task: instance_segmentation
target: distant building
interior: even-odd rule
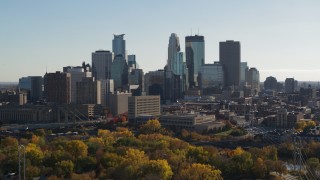
[[[294,78],[286,78],[285,83],[285,92],[288,93],[293,93],[295,90],[295,82]]]
[[[57,71],[58,72],[52,73],[46,73],[44,77],[44,93],[45,97],[48,102],[52,102],[60,104],[69,104],[71,101],[71,74],[69,73],[65,73]]]
[[[260,93],[260,78],[259,71],[255,68],[250,68],[248,72],[248,78],[247,76],[248,85],[252,87],[251,88],[254,92],[255,96],[259,91]]]
[[[196,36],[186,36],[185,39],[186,62],[188,70],[189,86],[190,87],[198,87],[198,74],[202,65],[205,63],[205,45],[204,36],[194,35]]]
[[[114,34],[114,39],[112,41],[112,46],[113,52],[115,56],[120,55],[121,55],[126,59],[127,59],[126,48],[126,43],[124,39],[124,35],[126,34]]]
[[[107,79],[111,79],[111,66],[114,58],[114,54],[113,53],[109,51],[100,50],[93,53],[92,54],[92,75],[97,79],[95,80]]]
[[[114,93],[114,83],[113,79],[107,79],[105,80],[100,80],[101,82],[101,105],[106,106],[108,106],[110,101],[109,95]]]
[[[149,72],[145,74],[145,90],[147,95],[160,95],[161,101],[164,102],[165,100],[164,94],[165,90],[165,79],[164,70],[159,70],[155,71],[149,71]]]
[[[136,55],[128,55],[128,68],[131,69],[139,69],[139,67],[136,61]]]
[[[144,115],[159,116],[160,114],[160,96],[133,96],[128,98],[128,116],[129,120],[134,120],[136,117]]]
[[[67,66],[69,67],[64,67],[64,72],[70,73],[71,75],[71,103],[76,103],[77,101],[77,88],[76,86],[77,82],[83,81],[82,80],[82,78],[87,77],[92,77],[92,73],[89,71],[85,71],[82,66],[73,67],[71,66]]]
[[[225,81],[225,86],[239,86],[240,80],[240,63],[241,57],[240,42],[231,40],[224,42],[220,42],[219,51],[220,49],[220,63],[224,66],[225,70],[226,77]]]
[[[2,102],[7,103],[8,103],[16,105],[23,105],[27,103],[27,93],[25,92],[19,92],[11,91],[1,92],[0,90],[0,105]]]
[[[110,101],[109,108],[111,112],[113,115],[117,115],[128,112],[128,97],[130,97],[133,95],[130,93],[122,93],[116,92],[118,93],[111,94],[109,95]]]
[[[216,87],[223,87],[224,83],[224,75],[223,66],[218,62],[214,62],[214,64],[205,64],[201,66],[199,74],[199,85],[202,90],[207,88]]]
[[[144,90],[144,74],[142,69],[133,69],[129,70],[128,78],[128,82],[129,86],[133,85],[137,85],[138,87],[133,91],[136,91],[131,93],[135,96],[138,95],[141,95]]]
[[[202,116],[198,114],[182,113],[178,113],[176,114],[171,114],[161,115],[159,118],[159,122],[160,122],[162,126],[176,130],[186,129],[189,130],[194,130],[200,132],[207,131],[211,129],[219,129],[226,126],[222,123],[215,122],[215,116],[213,115]]]
[[[249,70],[248,63],[246,62],[240,62],[240,85],[246,85],[247,81],[247,75]]]
[[[168,49],[168,53],[167,70],[170,71],[174,71],[172,72],[176,73],[178,66],[177,68],[177,64],[179,67],[179,64],[177,62],[177,55],[180,51],[180,47],[179,38],[176,33],[172,33],[169,39]]]
[[[113,62],[111,66],[111,79],[115,80],[114,81],[114,86],[115,90],[119,90],[121,91],[128,90],[128,68],[127,63],[125,59],[122,55],[116,55]]]
[[[30,76],[26,77],[23,77],[19,79],[19,89],[23,91],[24,89],[28,94],[28,101],[31,102],[35,102],[41,100],[43,95],[43,77],[41,76]]]
[[[82,81],[76,82],[77,103],[78,104],[101,104],[101,81],[97,80],[96,80],[92,77],[85,77],[81,79],[83,80]]]
[[[276,78],[271,76],[269,76],[269,78],[268,76],[264,82],[264,89],[267,90],[277,90],[278,88],[278,83]]]

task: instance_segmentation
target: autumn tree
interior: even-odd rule
[[[33,166],[34,165],[41,165],[44,158],[44,154],[40,148],[40,147],[35,144],[31,143],[29,143],[25,148],[26,154],[26,158],[30,160]]]
[[[173,173],[170,166],[167,161],[168,160],[150,160],[143,164],[141,168],[141,177],[148,179],[153,179],[157,178],[165,180],[171,179],[171,178],[173,175]]]
[[[159,121],[157,120],[149,120],[145,123],[147,124],[143,124],[140,129],[140,133],[143,134],[147,134],[160,133],[161,127],[161,125]]]
[[[257,158],[254,163],[253,166],[252,170],[255,177],[258,178],[264,178],[267,174],[267,168],[262,158]]]
[[[74,165],[72,161],[68,160],[62,160],[64,161],[59,161],[61,162],[56,163],[55,168],[55,174],[61,177],[66,177],[70,176],[74,169]]]
[[[202,164],[195,163],[190,166],[189,166],[185,169],[184,169],[180,171],[176,178],[178,179],[189,180],[199,179],[204,180],[220,180],[224,179],[221,176],[221,171],[219,170],[214,169],[212,166],[203,164]]]
[[[73,157],[73,158],[77,159],[78,158],[86,157],[88,153],[88,147],[83,141],[77,140],[71,140],[66,143],[66,148],[65,150],[70,153]]]

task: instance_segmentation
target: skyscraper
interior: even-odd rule
[[[117,55],[121,55],[126,59],[127,59],[126,50],[126,43],[124,39],[124,35],[126,34],[114,34],[114,38],[112,42],[112,44],[113,52],[115,56]]]
[[[293,78],[286,78],[285,81],[285,92],[288,93],[293,93],[295,90],[295,79]]]
[[[76,101],[77,99],[77,104],[101,104],[101,81],[97,80],[97,81],[92,77],[85,77],[80,81],[76,82],[76,88],[77,96]]]
[[[175,68],[177,63],[176,64],[177,57],[177,53],[180,52],[180,46],[179,39],[177,35],[178,34],[172,33],[169,40],[168,49],[168,55],[167,70],[170,71],[174,71]]]
[[[247,79],[247,75],[249,68],[247,62],[241,62],[240,65],[240,85],[246,85]]]
[[[128,66],[126,61],[123,56],[119,54],[120,55],[116,55],[113,62],[111,66],[112,71],[111,72],[111,79],[115,80],[114,81],[114,86],[115,90],[120,90],[120,91],[129,89],[128,88]]]
[[[248,81],[248,85],[250,85],[252,90],[254,90],[254,93],[257,94],[260,90],[260,78],[259,71],[255,68],[250,68],[248,72],[248,76],[247,81]]]
[[[192,87],[197,87],[198,85],[198,74],[200,70],[200,67],[204,64],[205,60],[205,53],[204,36],[194,35],[196,36],[186,36],[185,39],[186,62],[187,63],[189,82],[189,86]]]
[[[140,67],[137,67],[136,56],[137,55],[128,55],[128,68],[133,69],[137,69]]]
[[[27,77],[23,77],[19,79],[19,86],[20,90],[24,90],[27,91],[28,97],[28,101],[33,102],[39,101],[42,97],[43,92],[43,80],[42,76],[29,76]]]
[[[93,53],[92,54],[92,72],[94,78],[95,76],[96,80],[106,79],[110,79],[111,75],[111,66],[113,61],[114,55],[113,53],[109,51],[100,50]]]
[[[220,54],[220,63],[224,66],[226,81],[225,86],[239,86],[240,80],[240,61],[241,57],[240,42],[231,40],[224,42],[220,42],[220,48],[219,46]]]
[[[216,87],[220,87],[223,86],[224,81],[224,77],[223,66],[218,62],[214,62],[214,64],[205,64],[201,66],[199,74],[200,78],[199,79],[199,84],[202,90],[206,88]]]
[[[268,76],[264,82],[264,89],[267,90],[277,90],[278,88],[278,83],[276,78],[271,76],[269,76],[269,78]]]

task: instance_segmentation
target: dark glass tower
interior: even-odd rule
[[[224,66],[225,76],[225,86],[239,86],[240,80],[240,61],[241,57],[240,42],[236,41],[228,41],[224,42],[220,42],[220,63]]]
[[[204,64],[205,60],[205,51],[204,40],[204,36],[200,36],[197,35],[193,36],[186,36],[185,39],[186,62],[187,63],[189,82],[189,87],[197,87],[198,85],[198,74],[200,70],[200,67]]]

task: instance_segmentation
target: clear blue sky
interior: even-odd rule
[[[172,32],[177,33],[180,38],[180,43],[184,48],[184,37],[191,34],[191,30],[205,36],[206,63],[211,63],[219,59],[219,41],[236,40],[241,42],[242,56],[242,61],[247,61],[250,67],[255,67],[260,71],[261,81],[271,75],[282,81],[287,77],[292,77],[301,81],[320,81],[320,0],[314,0],[214,0],[163,0],[159,1],[147,0],[56,0],[52,1],[36,0],[31,1],[1,0],[0,8],[0,81],[18,81],[19,77],[33,75],[44,75],[47,66],[48,72],[61,71],[63,66],[74,65],[79,65],[84,61],[91,63],[91,53],[98,49],[112,50],[112,33],[124,33],[129,54],[136,54],[138,62],[145,72],[163,68],[166,62],[169,37]]]

